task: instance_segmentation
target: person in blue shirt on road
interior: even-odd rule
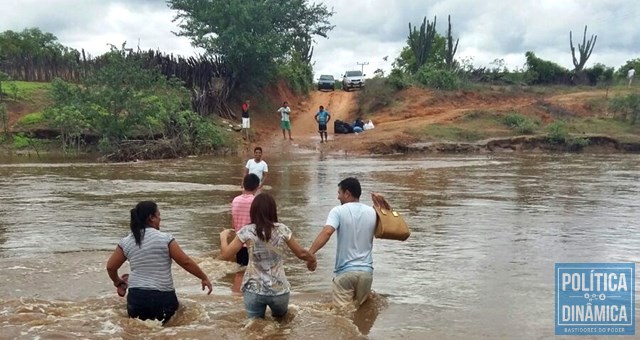
[[[319,108],[319,112],[316,113],[315,118],[318,124],[318,128],[321,139],[321,143],[326,142],[327,142],[327,125],[331,118],[331,116],[329,112],[325,111],[324,106],[321,105]],[[324,135],[324,140],[323,138]]]
[[[369,298],[373,277],[373,266],[372,249],[377,217],[374,208],[359,202],[361,191],[361,186],[358,179],[351,177],[343,180],[338,184],[338,199],[342,205],[333,208],[330,212],[324,227],[318,235],[309,249],[309,253],[314,254],[326,244],[334,232],[337,232],[336,257],[334,271],[335,275],[332,286],[332,297],[333,303],[337,308],[353,307],[358,308]],[[314,271],[316,263],[308,263],[308,269]]]

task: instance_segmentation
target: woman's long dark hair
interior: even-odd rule
[[[131,213],[130,228],[133,235],[136,243],[139,247],[144,236],[144,231],[147,225],[148,219],[155,214],[158,210],[157,204],[152,201],[142,201],[137,204],[135,208],[131,209]]]
[[[251,222],[256,225],[256,232],[259,239],[265,242],[271,240],[272,228],[274,227],[274,223],[278,222],[277,213],[277,207],[274,199],[270,194],[262,193],[256,196],[251,204],[250,211]]]

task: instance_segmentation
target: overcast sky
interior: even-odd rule
[[[464,0],[321,0],[336,12],[330,21],[336,26],[327,39],[318,37],[314,55],[316,79],[320,74],[330,74],[339,77],[344,71],[363,67],[357,64],[368,62],[363,71],[369,76],[378,68],[388,71],[406,41],[409,22],[419,26],[425,16],[430,20],[437,15],[437,31],[446,35],[447,15],[451,15],[454,36],[460,40],[456,58],[472,57],[474,66],[489,66],[496,59],[503,59],[509,68],[523,67],[525,51],[532,50],[541,58],[553,61],[568,68],[573,68],[569,44],[569,30],[573,31],[575,45],[582,40],[584,25],[588,25],[588,36],[595,34],[599,37],[587,67],[597,62],[618,68],[628,60],[640,57],[640,4],[634,0]],[[139,44],[142,49],[156,49],[183,55],[192,55],[202,52],[191,47],[189,39],[173,35],[177,28],[172,19],[176,14],[167,7],[164,0],[0,0],[0,31],[38,27],[57,36],[62,44],[97,55],[107,52],[109,43],[119,45],[125,40],[131,48]]]

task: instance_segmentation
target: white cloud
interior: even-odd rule
[[[419,26],[425,16],[431,21],[437,15],[437,31],[444,36],[447,28],[447,16],[451,14],[453,36],[460,39],[457,57],[473,57],[475,66],[487,66],[496,59],[503,59],[509,68],[520,68],[525,64],[525,51],[534,51],[539,57],[553,61],[568,68],[573,68],[569,44],[569,30],[573,31],[575,45],[582,40],[584,25],[588,25],[588,35],[598,34],[597,44],[587,66],[599,62],[617,68],[629,59],[640,57],[640,32],[637,28],[636,18],[640,18],[640,8],[634,1],[622,0],[594,0],[590,1],[566,0],[560,1],[550,0],[508,1],[496,0],[474,1],[469,0],[427,1],[354,1],[326,0],[328,6],[335,6],[336,13],[332,21],[337,25],[329,40],[320,40],[315,69],[325,73],[333,73],[364,59],[377,61],[388,54],[393,61],[405,43],[408,32],[408,23]],[[331,51],[337,48],[346,49],[352,53],[341,53],[339,61],[331,57]],[[377,66],[389,71],[391,63],[377,63],[366,72],[373,72]],[[335,36],[348,38],[336,41]]]
[[[175,36],[172,32],[178,31],[177,25],[171,21],[176,14],[167,7],[164,1],[152,0],[135,0],[131,1],[121,0],[104,1],[96,0],[62,0],[44,1],[34,0],[10,1],[0,0],[0,7],[13,14],[0,20],[0,32],[9,29],[19,31],[26,28],[37,27],[46,32],[50,32],[57,36],[61,43],[79,50],[84,49],[92,55],[99,55],[109,50],[109,44],[119,46],[126,41],[128,47],[136,48],[139,42],[141,50],[158,49],[164,52],[185,55],[193,55],[202,51],[191,46],[189,39]]]
[[[476,1],[470,0],[351,0],[323,0],[325,4],[336,12],[330,21],[337,26],[329,35],[329,39],[318,37],[313,59],[315,74],[332,74],[338,78],[346,69],[361,69],[357,62],[369,62],[364,73],[371,74],[378,68],[388,71],[406,41],[409,23],[419,26],[425,16],[430,20],[437,15],[437,31],[444,35],[447,27],[447,15],[451,15],[454,36],[460,38],[457,57],[473,56],[475,66],[486,66],[496,59],[504,59],[509,68],[521,67],[524,63],[524,53],[530,49],[540,57],[570,68],[572,64],[569,46],[569,30],[574,32],[574,44],[582,40],[583,25],[589,25],[588,35],[597,34],[598,40],[588,65],[598,62],[617,68],[627,60],[640,57],[640,31],[636,23],[640,15],[640,8],[634,0],[521,0],[515,1],[493,0]],[[191,46],[187,38],[175,36],[172,32],[179,30],[172,20],[175,14],[162,0],[24,0],[20,1],[0,0],[3,15],[0,21],[0,31],[38,27],[57,36],[61,43],[97,55],[108,50],[108,44],[119,45],[126,40],[129,47],[136,47],[139,41],[141,49],[156,49],[173,54],[192,55],[201,52]],[[388,61],[381,60],[387,55]]]

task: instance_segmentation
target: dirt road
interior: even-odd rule
[[[446,92],[415,88],[409,88],[396,94],[392,104],[370,115],[363,113],[362,118],[366,121],[371,118],[376,129],[359,134],[333,134],[333,122],[337,119],[349,122],[354,119],[358,110],[357,101],[358,92],[346,92],[339,90],[332,92],[324,92],[314,91],[305,99],[296,103],[292,117],[292,129],[294,141],[283,141],[281,134],[275,133],[272,140],[276,147],[289,146],[333,152],[341,151],[355,153],[368,153],[392,144],[407,144],[416,141],[416,132],[430,124],[455,123],[456,119],[470,112],[477,111],[495,114],[503,114],[511,112],[540,117],[545,121],[553,120],[552,112],[578,116],[594,116],[602,113],[586,104],[594,100],[602,100],[613,95],[602,90],[580,91],[565,93],[549,92],[540,94],[533,91],[516,91],[500,88],[477,91],[462,90],[454,92]],[[321,145],[314,116],[320,105],[324,105],[330,113],[332,118],[328,127],[329,143]]]
[[[371,119],[377,128],[360,134],[333,134],[333,122],[337,119],[350,122],[354,119],[358,109],[356,100],[358,93],[339,91],[328,92],[312,91],[308,97],[292,106],[292,133],[294,141],[283,140],[282,133],[272,132],[269,144],[273,147],[285,151],[291,146],[307,149],[315,149],[330,152],[342,151],[357,153],[367,153],[375,144],[387,144],[399,142],[411,142],[412,137],[405,132],[409,129],[418,129],[429,124],[450,122],[470,111],[477,110],[490,110],[503,111],[531,105],[536,98],[525,97],[499,96],[488,98],[470,93],[459,95],[445,95],[424,89],[412,88],[403,92],[397,103],[381,110],[370,116],[363,114],[364,121]],[[331,113],[331,121],[328,127],[329,144],[321,144],[314,116],[321,104]]]
[[[333,129],[333,122],[336,120],[349,120],[357,109],[356,98],[356,93],[337,90],[332,92],[318,91],[312,91],[307,98],[297,103],[291,104],[292,110],[291,118],[292,122],[292,136],[294,140],[290,141],[283,138],[281,130],[274,131],[269,134],[269,140],[266,144],[275,150],[281,150],[286,152],[289,148],[294,147],[306,149],[333,149],[331,143],[334,138]],[[319,110],[320,105],[324,106],[326,110],[330,113],[331,119],[328,125],[328,137],[331,142],[326,145],[319,143],[320,139],[318,131],[318,126],[315,120],[315,115]]]
[[[333,134],[333,122],[336,120],[347,120],[356,109],[355,93],[342,91],[341,90],[329,92],[313,91],[307,100],[302,102],[303,108],[299,113],[293,114],[292,121],[292,131],[299,139],[300,144],[309,139],[319,142],[318,126],[314,118],[315,114],[319,111],[319,106],[324,106],[331,116],[331,120],[328,129],[330,139]]]

